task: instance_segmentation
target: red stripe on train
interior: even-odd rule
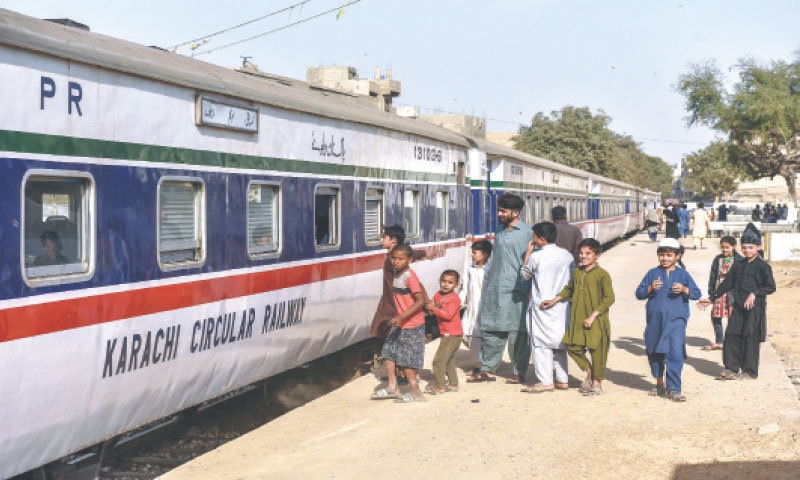
[[[118,292],[57,301],[0,310],[0,342],[3,342],[151,314],[251,295],[359,274],[383,269],[385,251],[376,250],[374,255],[352,258],[341,259],[262,272],[240,274],[221,278],[196,281],[182,284],[159,286],[126,292]],[[436,245],[431,248],[446,249],[465,245],[465,240]],[[429,250],[423,247],[417,250]]]

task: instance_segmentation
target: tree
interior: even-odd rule
[[[648,188],[668,195],[670,191],[672,168],[659,158],[646,156],[640,149],[638,145],[631,137],[618,134],[607,128],[612,119],[601,110],[594,115],[587,107],[564,106],[561,111],[552,111],[549,117],[540,111],[533,118],[530,126],[521,126],[518,133],[513,139],[516,149],[592,173],[609,177]]]
[[[737,189],[740,180],[749,179],[749,174],[743,170],[743,164],[736,154],[746,154],[737,147],[728,142],[718,141],[701,150],[692,153],[685,157],[685,162],[684,166],[688,172],[684,186],[686,190],[698,192],[702,191],[707,194],[719,197],[731,193]]]
[[[734,155],[740,168],[753,178],[773,177],[779,175],[784,178],[793,201],[797,204],[796,174],[800,165],[800,50],[792,63],[774,61],[763,67],[751,59],[742,59],[737,67],[740,79],[730,93],[726,90],[722,73],[713,61],[690,66],[690,71],[680,77],[676,89],[686,98],[687,126],[704,125],[726,134],[735,149]]]
[[[612,119],[600,111],[596,116],[586,107],[578,108],[566,105],[561,111],[552,111],[549,117],[541,112],[536,113],[530,127],[521,126],[518,135],[513,138],[516,149],[548,159],[552,161],[597,174],[615,177],[619,174],[613,163],[614,147],[614,134],[606,127]]]

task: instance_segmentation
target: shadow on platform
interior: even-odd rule
[[[735,479],[762,480],[792,480],[800,478],[800,461],[734,461],[732,462],[721,462],[698,464],[686,464],[675,467],[671,479],[676,480],[703,480],[724,479],[728,480]]]

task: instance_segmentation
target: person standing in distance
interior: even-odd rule
[[[552,222],[555,223],[557,231],[556,245],[571,253],[575,261],[575,265],[579,265],[578,253],[579,255],[579,245],[583,238],[581,230],[577,227],[568,223],[566,208],[560,205],[556,205],[551,211]]]
[[[507,344],[508,354],[513,366],[513,375],[507,379],[507,383],[517,384],[522,383],[530,360],[530,346],[527,333],[526,320],[527,301],[531,282],[523,279],[520,272],[532,234],[532,228],[520,219],[520,212],[524,206],[523,200],[517,195],[507,193],[498,197],[498,221],[504,227],[495,234],[493,254],[493,265],[486,278],[480,313],[481,333],[481,370],[468,378],[468,382],[494,381],[497,369],[502,360],[503,351]]]

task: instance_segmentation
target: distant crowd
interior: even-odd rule
[[[484,239],[471,243],[472,261],[462,277],[456,270],[446,270],[439,276],[439,289],[431,300],[411,266],[413,254],[400,225],[384,227],[382,245],[388,251],[384,267],[384,291],[372,323],[372,335],[384,340],[381,356],[386,368],[386,381],[371,394],[374,400],[391,399],[401,403],[426,401],[425,393],[435,395],[460,391],[454,356],[462,346],[469,350],[473,365],[466,382],[495,382],[505,349],[513,371],[504,382],[522,385],[521,392],[536,394],[569,389],[568,357],[586,374],[577,391],[587,397],[602,395],[611,336],[609,309],[616,300],[610,275],[598,263],[603,248],[595,238],[583,238],[580,229],[568,223],[564,206],[552,208],[551,220],[529,226],[519,218],[525,202],[517,195],[505,194],[498,197],[497,217],[500,225],[493,242]],[[657,266],[647,271],[633,295],[646,302],[644,342],[655,386],[647,394],[684,403],[681,375],[686,353],[685,342],[690,300],[696,300],[701,311],[710,306],[715,339],[703,349],[722,350],[724,367],[717,380],[757,379],[760,345],[766,338],[766,296],[776,291],[771,268],[760,256],[761,234],[751,222],[741,236],[741,256],[736,251],[736,238],[724,236],[720,243],[720,254],[712,261],[707,297],[701,300],[702,292],[680,262],[685,250],[678,239],[687,235],[690,221],[693,225],[694,248],[705,248],[709,217],[701,203],[691,216],[684,206],[648,211],[645,226],[653,242],[661,226],[666,224],[666,237],[657,244]],[[422,390],[418,373],[423,365],[426,341],[440,341],[432,363],[434,380]],[[720,205],[720,218],[728,214]],[[404,394],[400,384],[409,385]],[[729,319],[724,331],[722,319]],[[528,372],[532,359],[533,375]]]

